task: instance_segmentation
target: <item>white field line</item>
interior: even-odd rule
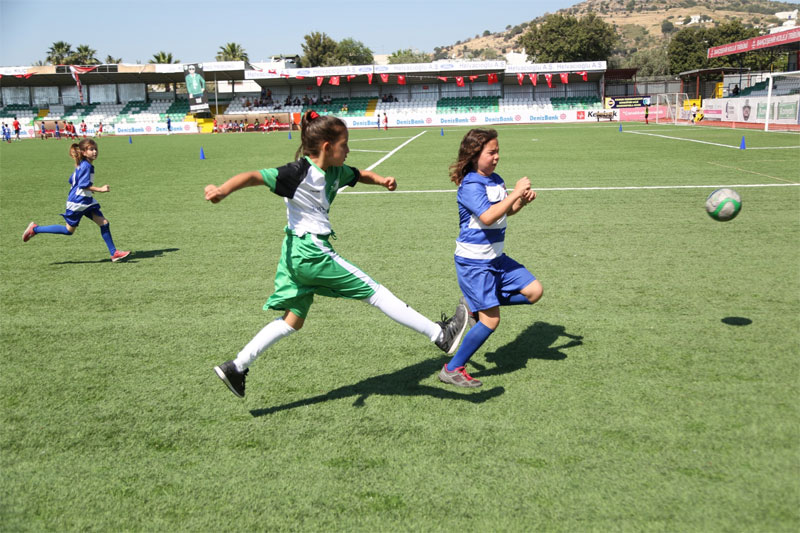
[[[717,146],[738,149],[740,148],[740,146],[724,144],[685,138],[657,134],[648,132],[634,131],[622,131],[625,133],[644,135],[663,138],[688,142],[692,142]],[[765,150],[788,149],[799,149],[800,145],[796,146],[768,147],[756,147],[746,148],[746,150]]]
[[[426,133],[429,130],[425,130],[413,137],[407,140],[391,151],[382,158],[370,166],[366,170],[371,171],[393,155],[402,148],[419,137]]]
[[[737,167],[731,166],[709,161],[706,163],[713,165],[742,172],[748,173],[781,181],[792,184],[796,183],[789,180],[757,172]]]
[[[681,185],[659,186],[619,186],[597,187],[569,187],[533,188],[538,192],[557,191],[604,191],[627,190],[631,191],[652,190],[689,189],[750,188],[777,187],[787,187],[800,186],[800,183],[793,183],[780,183],[721,185]],[[440,193],[456,193],[458,189],[437,190],[418,190],[406,191],[402,190],[388,191],[381,190],[371,191],[345,191],[339,194],[354,195],[383,194],[417,194]]]

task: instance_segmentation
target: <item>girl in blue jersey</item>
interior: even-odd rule
[[[536,192],[531,190],[529,178],[525,177],[518,180],[512,192],[508,194],[503,180],[495,171],[499,158],[499,146],[496,131],[491,129],[473,129],[466,134],[461,143],[457,160],[450,168],[450,179],[459,186],[457,196],[460,221],[460,232],[456,243],[455,260],[458,282],[473,318],[478,320],[465,336],[458,351],[439,373],[439,379],[446,383],[464,387],[477,387],[483,384],[465,371],[466,363],[496,329],[500,322],[500,306],[527,304],[533,304],[541,298],[543,290],[540,282],[524,266],[504,254],[504,239],[507,217],[515,214],[536,198]]]
[[[93,192],[109,192],[109,185],[98,187],[94,186],[94,167],[92,163],[98,157],[98,147],[95,141],[91,139],[84,139],[79,143],[70,145],[70,155],[75,162],[75,170],[68,180],[71,187],[66,204],[66,212],[61,215],[66,221],[66,225],[39,226],[32,221],[23,234],[23,242],[28,242],[33,236],[42,233],[73,235],[83,217],[87,217],[94,221],[100,228],[101,234],[108,248],[113,263],[128,256],[130,251],[117,250],[112,239],[108,221],[100,210],[100,204],[94,199]]]
[[[302,328],[315,295],[361,300],[376,307],[397,322],[426,336],[446,353],[453,353],[466,327],[467,311],[465,305],[459,304],[453,317],[436,322],[429,320],[407,305],[357,267],[337,254],[332,247],[331,238],[334,234],[328,215],[330,207],[340,188],[360,183],[383,186],[391,191],[396,189],[396,178],[381,176],[374,172],[343,165],[349,151],[347,125],[340,119],[331,115],[321,116],[314,111],[307,111],[301,120],[301,145],[296,156],[303,156],[284,166],[237,174],[219,186],[209,184],[205,189],[205,199],[217,204],[233,192],[246,187],[265,186],[284,199],[288,220],[280,259],[274,283],[274,291],[263,308],[284,311],[283,316],[269,323],[238,353],[237,357],[213,368],[217,375],[237,397],[244,397],[246,376],[250,366],[262,352],[279,340]]]

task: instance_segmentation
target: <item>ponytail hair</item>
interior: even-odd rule
[[[80,143],[73,143],[70,147],[69,152],[70,156],[75,162],[76,167],[80,165],[83,161],[85,159],[83,153],[90,146],[97,146],[96,142],[92,139],[87,138],[80,141]]]
[[[483,129],[477,128],[469,131],[462,140],[459,150],[457,160],[450,167],[450,178],[456,185],[460,185],[462,180],[468,173],[476,170],[476,163],[479,156],[486,144],[493,139],[498,137],[497,131],[493,129]]]
[[[296,153],[295,158],[303,156],[317,156],[321,152],[322,146],[325,142],[334,143],[340,139],[342,135],[347,132],[347,126],[341,119],[332,115],[319,115],[315,110],[308,110],[304,114],[301,120],[301,144]]]

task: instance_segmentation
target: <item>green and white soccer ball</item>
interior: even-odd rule
[[[706,200],[705,204],[705,208],[710,217],[718,221],[727,221],[731,220],[737,216],[741,210],[742,205],[741,198],[737,192],[731,189],[724,188],[713,191]]]

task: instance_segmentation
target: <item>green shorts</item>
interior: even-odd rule
[[[366,299],[374,294],[379,285],[360,269],[342,258],[334,251],[329,241],[329,235],[317,235],[309,234],[299,237],[286,227],[286,236],[283,242],[281,256],[277,269],[274,285],[274,291],[265,304],[264,309],[268,309],[290,311],[299,317],[305,319],[307,315],[315,294],[337,298]]]

